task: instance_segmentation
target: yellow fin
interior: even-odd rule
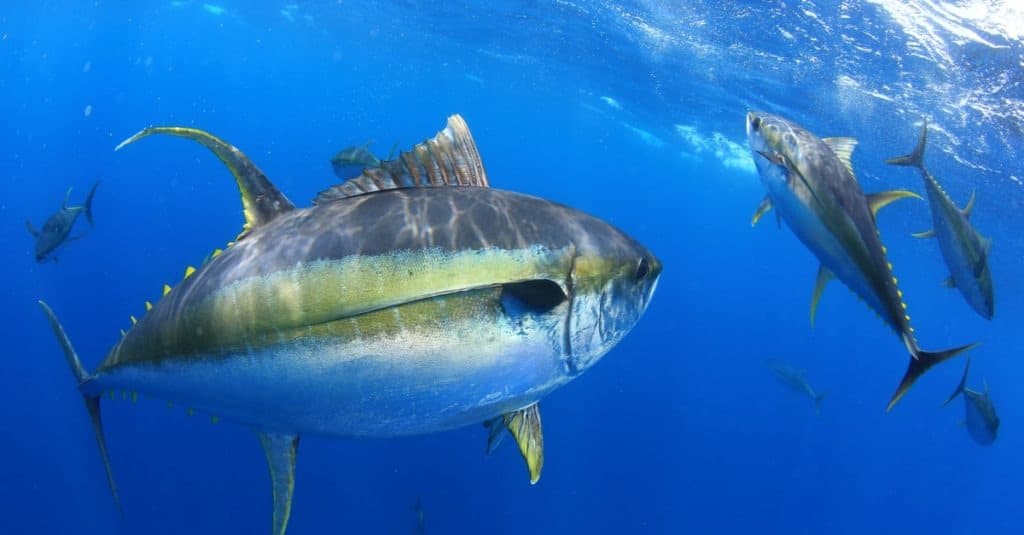
[[[145,301],[145,308],[147,312],[151,310],[152,310],[153,306],[151,302],[147,301]]]
[[[971,195],[967,203],[962,212],[965,218],[970,218],[974,208],[976,199],[976,190],[972,190]]]
[[[192,266],[187,266],[185,270],[184,278],[188,278],[194,274],[196,270],[196,268]]]
[[[211,253],[211,258],[215,258],[221,255],[223,251],[221,249],[217,248]]]
[[[813,328],[815,324],[815,317],[819,302],[826,285],[834,276],[831,271],[827,269],[824,265],[820,265],[816,279],[814,289],[812,295],[812,299],[810,309],[810,319],[811,327]]]
[[[168,295],[171,291],[172,288],[168,285],[166,283],[163,287],[162,291],[162,295],[164,296]]]
[[[120,333],[123,338],[126,334],[126,332],[122,329],[120,329]]]
[[[772,202],[769,196],[766,195],[761,202],[755,212],[751,220],[751,227],[756,226],[756,225],[764,214],[771,210],[772,206]]]
[[[913,192],[905,190],[889,190],[866,195],[869,206],[873,214],[877,216],[878,211],[882,208],[895,201],[906,198],[912,198],[921,199],[921,196]]]
[[[535,484],[539,481],[544,460],[543,449],[543,437],[538,403],[535,403],[527,407],[504,415],[504,421],[510,432],[516,441],[530,473],[531,484]]]
[[[132,315],[130,316],[130,320],[132,324],[133,325],[137,324],[137,318]]]
[[[129,144],[154,134],[166,134],[190,139],[203,145],[217,156],[228,168],[234,177],[241,196],[245,223],[243,227],[243,236],[251,230],[272,220],[280,214],[295,209],[294,205],[279,191],[250,159],[237,148],[205,131],[184,127],[149,127],[132,136],[119,144],[114,150],[118,150]]]

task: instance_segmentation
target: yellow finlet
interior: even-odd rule
[[[174,406],[172,401],[168,400],[166,403],[168,409],[173,408],[173,406]]]
[[[132,403],[136,403],[138,400],[138,393],[133,391],[131,394],[131,399]]]
[[[126,336],[126,332],[122,329],[120,329],[120,333],[122,337]]]
[[[212,424],[216,424],[219,423],[219,419],[216,415],[212,415],[210,416],[211,422]]]
[[[131,315],[130,318],[130,320],[132,324],[133,325],[137,324],[137,319],[135,316]]]
[[[194,409],[190,407],[186,410],[186,412],[187,416],[191,416],[190,417],[194,415]]]
[[[196,270],[196,268],[192,266],[187,266],[185,270],[184,278],[188,278],[194,274]]]
[[[151,310],[152,310],[153,306],[151,302],[147,301],[145,301],[145,308],[147,312]]]
[[[221,249],[217,248],[211,253],[211,258],[215,258],[221,255],[223,251]]]
[[[169,285],[165,284],[163,287],[162,294],[162,296],[166,296],[167,295],[171,292],[171,288]]]

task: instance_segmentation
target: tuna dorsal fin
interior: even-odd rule
[[[457,114],[449,117],[446,127],[433,138],[417,145],[410,151],[401,153],[396,159],[383,162],[377,167],[365,169],[361,175],[323,191],[314,200],[314,205],[379,191],[420,187],[446,187],[463,186],[490,187],[474,140],[464,119]]]
[[[821,139],[833,152],[850,172],[855,175],[851,160],[853,151],[859,142],[854,138],[848,137],[831,137]]]
[[[751,227],[756,226],[759,221],[763,215],[772,209],[772,202],[770,197],[766,195],[761,202],[757,208],[751,220]]]
[[[62,202],[62,209],[67,209],[70,198],[72,191],[73,187],[68,187],[64,198]]]
[[[811,301],[810,312],[810,319],[811,327],[814,327],[817,308],[826,285],[834,276],[831,271],[827,269],[824,265],[820,265],[816,279]]]
[[[895,201],[906,198],[912,198],[921,199],[921,196],[913,192],[905,190],[889,190],[866,195],[869,206],[873,214],[877,216],[879,210]]]
[[[965,207],[963,208],[962,213],[966,218],[970,218],[974,208],[976,199],[976,190],[972,190],[971,195]]]
[[[257,433],[264,451],[270,470],[274,506],[273,513],[273,535],[284,535],[290,515],[294,488],[296,459],[299,436],[292,434],[266,433]]]
[[[273,185],[262,171],[242,152],[228,143],[202,130],[184,127],[148,127],[120,143],[115,150],[154,134],[164,134],[187,138],[198,142],[210,150],[228,167],[235,179],[241,195],[245,222],[239,238],[243,237],[253,229],[269,222],[282,213],[292,210],[296,207]]]

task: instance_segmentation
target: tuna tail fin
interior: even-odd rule
[[[889,402],[886,411],[890,411],[895,405],[906,393],[917,379],[933,366],[950,359],[977,346],[978,342],[954,348],[936,352],[930,352],[919,349],[911,340],[907,344],[911,354],[911,360],[906,372]]]
[[[918,143],[914,150],[909,154],[903,156],[887,159],[886,163],[891,165],[908,166],[916,167],[924,171],[923,158],[927,140],[927,119],[925,119],[922,128],[921,134],[919,138]]]
[[[113,474],[103,431],[100,409],[100,396],[83,393],[83,399],[90,416],[97,442],[104,465],[110,489],[114,500],[119,512],[123,515],[123,511]],[[40,300],[38,303],[47,317],[57,339],[60,344],[80,390],[82,385],[90,380],[90,376],[86,372],[70,342],[62,326],[51,309],[45,302]]]
[[[963,393],[966,388],[966,382],[967,382],[970,365],[971,362],[970,357],[967,357],[965,368],[961,379],[958,385],[954,391],[943,404],[944,406],[949,404],[951,402],[958,396]]]
[[[32,236],[38,238],[39,234],[39,231],[35,228],[31,222],[31,221],[26,219],[25,224],[28,231]]]
[[[94,226],[94,221],[92,215],[92,203],[95,192],[100,182],[101,181],[97,181],[92,187],[83,205],[84,213],[87,219],[91,226]]]
[[[816,413],[820,415],[821,411],[821,405],[823,400],[827,397],[828,393],[826,392],[820,392],[815,395],[813,399],[815,405],[815,409]]]

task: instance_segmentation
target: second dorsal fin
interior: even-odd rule
[[[438,133],[435,137],[417,145],[410,151],[400,153],[397,159],[382,162],[380,166],[365,169],[361,175],[323,191],[314,200],[315,205],[383,190],[424,187],[450,187],[459,186],[490,187],[474,140],[463,118],[457,114],[449,117],[446,128]]]
[[[248,157],[234,146],[202,130],[184,127],[148,127],[120,143],[115,150],[154,134],[166,134],[191,139],[200,143],[211,151],[228,167],[235,179],[241,195],[245,222],[240,238],[255,228],[267,223],[282,213],[295,209],[294,205],[284,195]]]

